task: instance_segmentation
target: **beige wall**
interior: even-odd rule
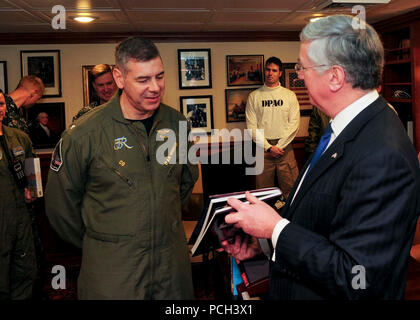
[[[192,43],[156,43],[161,53],[165,65],[166,91],[163,102],[179,110],[179,97],[193,95],[213,95],[214,128],[219,129],[245,128],[245,123],[226,123],[225,106],[226,72],[226,55],[257,54],[263,54],[265,59],[271,56],[277,56],[284,62],[296,62],[299,49],[299,42],[234,42],[230,43],[224,42],[196,42]],[[55,45],[0,45],[0,60],[7,60],[9,93],[15,88],[20,78],[20,50],[41,50],[56,49],[61,50],[62,97],[44,99],[39,102],[65,102],[66,112],[66,124],[68,128],[72,118],[83,104],[82,71],[82,66],[103,63],[114,64],[114,52],[115,44],[59,44]],[[177,49],[191,49],[193,48],[211,48],[212,74],[212,89],[178,90]],[[307,132],[308,117],[302,119],[298,136],[305,136]]]

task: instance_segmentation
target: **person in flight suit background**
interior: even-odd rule
[[[5,126],[1,123],[7,111],[4,93],[0,90],[0,210],[0,300],[15,300],[30,299],[33,295],[34,284],[37,276],[37,270],[34,241],[31,224],[31,217],[26,205],[34,200],[25,186],[25,179],[17,180],[10,166],[20,162],[22,170],[25,158],[33,157],[32,143],[29,138],[23,131]]]

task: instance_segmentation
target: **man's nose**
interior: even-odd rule
[[[151,91],[159,91],[159,87],[160,89],[157,79],[151,79],[149,89]]]

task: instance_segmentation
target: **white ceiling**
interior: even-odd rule
[[[51,12],[53,5],[60,4],[66,8],[66,32],[200,32],[222,32],[265,31],[269,32],[284,31],[299,31],[314,14],[352,13],[350,9],[320,10],[329,0],[316,0],[312,1],[304,0],[62,0],[58,1],[34,0],[0,0],[0,33],[51,33],[58,32],[51,27],[51,22],[55,14]],[[366,6],[366,19],[370,24],[386,19],[420,8],[420,0],[392,0],[389,4],[377,5],[373,7]],[[82,24],[72,21],[69,17],[83,14],[90,14],[99,18],[91,24]]]

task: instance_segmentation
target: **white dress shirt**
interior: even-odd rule
[[[43,124],[40,123],[40,127],[45,131],[48,137],[50,137],[50,131],[48,127],[43,125]]]
[[[334,119],[330,120],[332,131],[331,137],[329,142],[327,146],[324,151],[325,152],[338,136],[353,119],[362,111],[368,106],[376,100],[380,96],[376,90],[372,90],[345,108],[340,112],[336,115]],[[274,250],[272,261],[275,261],[275,250],[278,238],[281,232],[284,228],[290,221],[283,218],[276,225],[273,231],[271,238]],[[309,168],[308,166],[294,194],[290,206],[292,204],[305,178]]]

